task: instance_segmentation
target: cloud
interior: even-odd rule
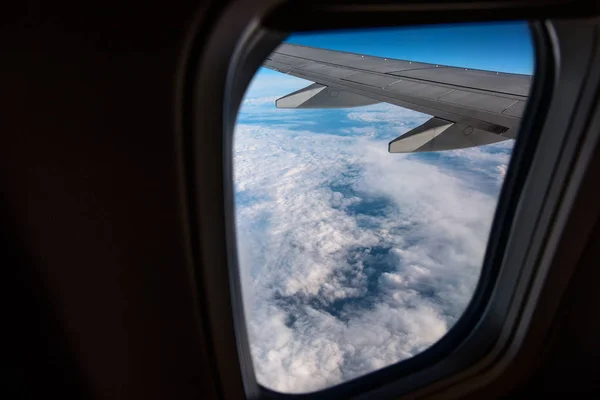
[[[345,381],[413,356],[440,339],[461,315],[470,299],[476,285],[499,190],[510,154],[511,143],[432,154],[387,154],[387,143],[390,138],[427,120],[428,116],[388,105],[376,105],[354,110],[336,111],[329,120],[322,114],[285,114],[262,121],[242,115],[235,134],[234,163],[236,198],[236,223],[246,317],[255,370],[260,384],[278,391],[295,393],[313,391]]]
[[[278,96],[264,96],[266,97],[248,98],[244,99],[242,103],[244,107],[245,106],[247,107],[258,106],[262,106],[262,105],[274,103],[278,98]]]
[[[408,124],[423,122],[427,121],[431,116],[385,103],[381,103],[374,105],[360,108],[349,112],[347,117],[351,120],[371,122],[383,122],[389,124]]]

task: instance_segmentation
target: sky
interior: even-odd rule
[[[311,392],[352,379],[416,355],[441,338],[463,313],[475,289],[497,200],[513,146],[512,140],[481,147],[433,153],[388,154],[387,142],[427,121],[430,116],[384,103],[348,109],[306,110],[276,109],[274,100],[312,83],[262,68],[249,86],[238,115],[234,144],[234,174],[237,242],[246,319],[256,377],[263,386],[286,393]],[[526,23],[505,23],[490,25],[452,26],[293,35],[286,42],[387,57],[517,73],[532,73],[533,50]]]

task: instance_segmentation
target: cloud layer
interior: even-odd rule
[[[306,392],[328,387],[411,357],[441,338],[460,316],[472,296],[478,277],[498,194],[512,146],[509,142],[484,147],[431,154],[387,154],[387,141],[427,120],[428,116],[385,104],[346,110],[276,110],[271,102],[273,93],[264,93],[265,100],[247,95],[235,133],[234,159],[238,247],[251,348],[257,377],[262,385],[281,392]]]

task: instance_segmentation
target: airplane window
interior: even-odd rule
[[[344,382],[418,355],[444,336],[464,312],[476,288],[498,198],[529,93],[534,64],[533,44],[527,22],[510,22],[291,34],[264,62],[246,92],[236,123],[234,149],[234,178],[237,243],[248,336],[257,380],[264,387],[284,393],[312,392]]]

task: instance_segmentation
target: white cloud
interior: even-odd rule
[[[279,97],[277,96],[264,96],[266,97],[262,97],[248,98],[244,99],[242,104],[247,107],[258,106],[274,103]]]
[[[408,122],[412,123],[421,121],[424,122],[428,120],[431,116],[385,103],[381,103],[375,105],[359,108],[348,113],[348,118],[352,120],[370,122],[383,122],[393,124],[404,124]]]
[[[330,386],[413,356],[439,340],[460,315],[471,297],[479,275],[488,232],[495,208],[497,191],[504,175],[510,146],[506,144],[440,153],[435,162],[419,155],[387,154],[387,131],[404,131],[427,120],[429,116],[387,105],[375,105],[339,114],[359,124],[338,132],[354,132],[354,136],[338,136],[320,131],[321,124],[296,126],[291,128],[287,116],[261,124],[237,125],[235,140],[235,170],[238,243],[248,326],[255,368],[259,382],[270,389],[286,392],[307,392]],[[492,189],[484,191],[480,182],[487,182]]]

